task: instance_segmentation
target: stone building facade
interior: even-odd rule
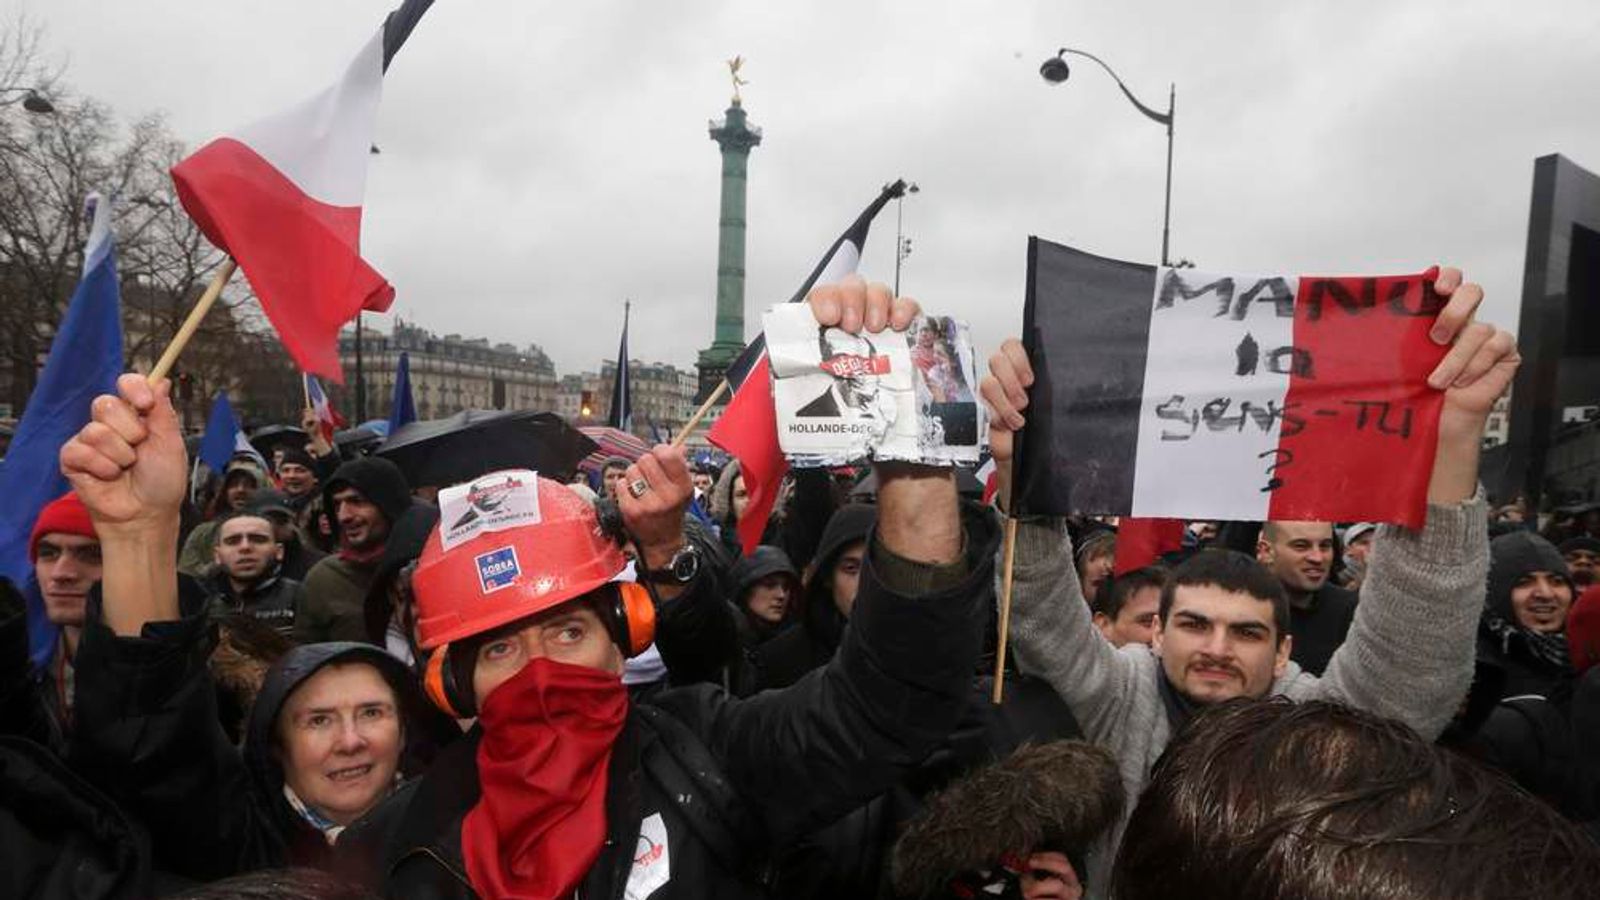
[[[367,388],[366,418],[388,418],[400,352],[408,353],[413,398],[419,419],[441,418],[467,408],[542,411],[556,409],[558,381],[553,362],[537,344],[521,348],[508,343],[491,344],[487,338],[464,338],[456,333],[442,336],[396,319],[392,334],[386,335],[368,329],[363,331],[363,367]],[[354,329],[346,329],[340,336],[340,358],[348,383],[335,402],[348,419],[354,419],[355,356]]]

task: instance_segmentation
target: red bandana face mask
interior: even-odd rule
[[[556,898],[570,896],[599,856],[606,832],[605,797],[611,753],[628,713],[628,696],[617,674],[538,657],[488,695],[481,709],[482,738],[476,755],[482,797],[464,819],[460,837],[471,886],[480,896],[500,898]]]

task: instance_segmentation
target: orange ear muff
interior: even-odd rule
[[[617,585],[618,589],[616,620],[622,627],[623,633],[619,642],[628,658],[637,656],[650,646],[654,639],[656,620],[655,603],[646,585],[632,582],[622,582]]]
[[[435,649],[428,659],[424,672],[423,685],[427,697],[440,709],[450,716],[460,719],[476,716],[475,699],[469,684],[464,688],[457,683],[454,667],[451,662],[451,645],[445,644]]]

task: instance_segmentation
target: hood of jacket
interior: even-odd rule
[[[894,847],[890,864],[896,894],[907,897],[954,896],[947,886],[969,874],[999,868],[1009,856],[1043,850],[1066,853],[1080,873],[1088,846],[1119,819],[1125,803],[1125,790],[1115,761],[1107,750],[1084,741],[1067,740],[1022,747],[998,762],[975,770],[929,798],[920,813],[908,825]]]
[[[268,803],[284,834],[294,833],[304,822],[291,808],[283,795],[284,774],[277,753],[277,725],[280,712],[293,691],[319,671],[330,664],[364,663],[375,667],[394,690],[403,733],[402,764],[412,744],[425,736],[419,724],[426,713],[426,700],[414,675],[405,664],[377,646],[355,642],[323,642],[294,647],[276,662],[267,672],[250,714],[243,744],[243,755],[257,795]]]
[[[867,538],[876,519],[876,506],[864,504],[848,504],[838,509],[830,518],[819,541],[817,551],[809,568],[809,579],[804,592],[802,624],[814,639],[823,646],[836,647],[842,636],[847,620],[839,611],[832,596],[832,571],[838,559],[849,545]]]
[[[1517,581],[1526,574],[1536,571],[1548,571],[1570,581],[1569,571],[1561,552],[1546,539],[1530,531],[1515,531],[1496,538],[1490,544],[1491,565],[1487,581],[1486,608],[1489,613],[1513,625],[1517,624],[1511,601],[1511,592]]]
[[[725,528],[733,525],[733,507],[732,503],[733,481],[740,476],[741,468],[737,460],[732,460],[722,471],[710,492],[710,505],[709,514],[714,522]]]
[[[378,457],[361,457],[342,464],[322,489],[324,507],[332,518],[335,508],[333,497],[341,488],[352,487],[377,506],[391,527],[412,504],[408,483],[399,467],[389,460]]]
[[[742,603],[744,593],[761,580],[772,574],[779,573],[787,574],[798,581],[799,577],[788,557],[780,548],[768,545],[760,545],[749,555],[740,559],[732,568],[729,574],[729,580],[733,583],[735,597]]]

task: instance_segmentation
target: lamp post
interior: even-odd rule
[[[896,198],[897,208],[896,266],[895,271],[894,294],[897,298],[900,294],[900,285],[901,265],[911,252],[910,240],[903,237],[903,203],[906,193],[918,193],[920,189],[916,182],[910,182]]]
[[[0,100],[0,106],[12,105],[20,101],[26,111],[39,114],[48,114],[56,112],[53,104],[35,88],[18,86],[0,87],[0,95],[14,92],[24,94],[20,99]]]
[[[1070,48],[1061,48],[1055,56],[1046,60],[1040,67],[1040,75],[1049,83],[1058,84],[1068,80],[1070,70],[1065,58],[1066,53],[1081,56],[1093,61],[1102,67],[1113,79],[1133,106],[1149,119],[1166,126],[1167,148],[1165,200],[1163,226],[1161,260],[1163,266],[1169,265],[1170,206],[1171,200],[1173,131],[1175,108],[1175,84],[1169,85],[1169,108],[1164,114],[1154,110],[1137,99],[1107,63],[1090,53]]]

